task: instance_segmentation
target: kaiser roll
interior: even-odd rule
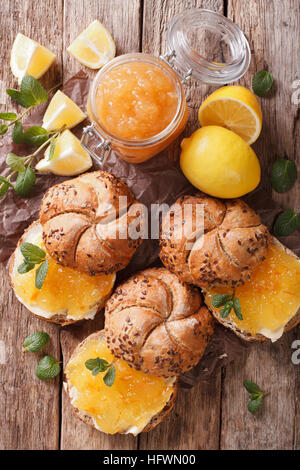
[[[40,220],[43,230],[43,241],[46,249],[51,257],[58,263],[92,275],[100,273],[108,273],[121,270],[127,265],[141,242],[144,224],[144,207],[135,200],[133,195],[125,184],[109,173],[102,171],[98,171],[82,175],[54,186],[47,191],[42,201],[40,213]]]
[[[199,193],[194,196],[184,196],[177,200],[163,219],[160,237],[160,257],[163,263],[169,270],[177,275],[182,281],[204,287],[223,286],[234,287],[244,282],[250,275],[253,268],[264,259],[268,247],[269,233],[267,228],[262,224],[259,216],[243,201],[239,199],[222,201]],[[203,217],[199,226],[195,212],[199,207],[203,207]],[[189,204],[189,211],[185,210]]]
[[[203,302],[198,290],[180,282],[177,277],[164,268],[145,269],[119,286],[107,303],[105,313],[105,331],[108,347],[116,357],[121,358],[137,369],[153,375],[167,377],[180,375],[193,367],[201,358],[213,332],[213,319]]]

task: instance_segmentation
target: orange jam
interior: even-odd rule
[[[131,140],[143,140],[157,135],[169,125],[175,116],[178,104],[178,98],[174,82],[158,65],[137,61],[123,64],[116,67],[106,74],[100,83],[97,90],[95,108],[98,119],[109,132],[120,138]]]
[[[270,245],[266,258],[253,272],[250,280],[244,285],[237,287],[234,294],[240,299],[242,311],[243,320],[239,321],[232,309],[230,316],[240,329],[249,331],[253,334],[258,332],[263,329],[267,329],[273,331],[282,327],[294,316],[300,305],[300,264],[298,260],[279,247],[274,245]],[[211,292],[208,294],[213,295],[217,293],[230,293],[223,289],[222,292]]]
[[[74,406],[92,416],[95,424],[101,431],[111,434],[129,431],[136,435],[146,426],[153,416],[160,412],[169,400],[174,390],[172,385],[167,385],[166,380],[162,378],[149,375],[129,367],[126,362],[113,356],[108,348],[104,339],[92,337],[67,365],[65,372],[69,382],[75,389],[71,390]],[[111,387],[106,386],[103,380],[104,373],[93,376],[91,371],[85,367],[86,360],[97,357],[106,359],[110,364],[113,360],[116,371],[115,381]]]
[[[46,278],[40,290],[35,287],[35,274],[37,267],[25,274],[19,274],[17,271],[14,275],[14,288],[17,295],[29,306],[36,306],[48,312],[58,313],[62,313],[66,312],[68,317],[75,319],[84,318],[84,315],[106,295],[108,295],[113,286],[115,278],[115,274],[91,276],[57,264],[50,257],[48,260],[49,266]],[[41,238],[33,242],[43,248]]]

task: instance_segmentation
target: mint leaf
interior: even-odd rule
[[[257,72],[254,77],[253,79],[252,86],[254,92],[257,96],[261,97],[267,94],[271,88],[273,84],[274,80],[272,75],[271,73],[267,71],[261,70],[261,71]]]
[[[48,270],[48,260],[46,259],[38,268],[36,271],[35,281],[35,285],[37,289],[41,289],[45,280]]]
[[[218,295],[214,295],[212,301],[212,305],[216,308],[218,308],[224,305],[231,299],[231,295],[221,294],[216,294]]]
[[[108,386],[112,386],[115,380],[116,373],[114,365],[111,365],[111,366],[108,370],[103,378],[104,383]]]
[[[14,126],[12,132],[12,140],[17,144],[19,144],[23,142],[23,127],[21,122],[19,121],[17,121]]]
[[[46,102],[48,98],[47,92],[37,79],[27,74],[22,80],[21,85],[21,96],[26,102],[30,102],[30,105],[36,105],[43,102]]]
[[[48,161],[52,160],[54,155],[55,149],[57,138],[53,138],[52,137],[50,146],[49,148]]]
[[[93,359],[88,359],[85,363],[86,368],[92,371],[92,375],[97,375],[98,373],[106,371],[109,366],[109,363],[104,359],[98,357]]]
[[[8,126],[5,124],[1,124],[0,127],[0,135],[4,135],[8,130]]]
[[[241,311],[241,307],[240,300],[236,297],[234,297],[233,300],[233,308],[236,315],[239,320],[243,320],[243,317]]]
[[[35,268],[35,263],[32,263],[25,260],[22,264],[18,266],[17,270],[19,274],[24,274],[30,271]]]
[[[224,319],[228,317],[231,311],[233,306],[233,302],[232,301],[228,301],[221,310],[220,313],[220,317]]]
[[[36,369],[36,375],[39,379],[44,380],[48,380],[53,378],[57,376],[60,372],[61,368],[59,363],[53,356],[49,355],[48,355],[46,356],[45,356],[40,360]]]
[[[9,153],[7,156],[6,161],[6,163],[11,169],[16,171],[19,172],[25,171],[25,169],[24,162],[22,158],[13,153]]]
[[[274,226],[274,234],[279,237],[282,237],[287,236],[291,234],[298,228],[300,224],[300,220],[298,215],[291,209],[289,209],[280,214],[276,220]]]
[[[23,347],[23,351],[36,352],[43,348],[49,341],[50,339],[49,335],[45,332],[37,332],[30,334],[24,341]]]
[[[26,130],[23,134],[23,138],[24,142],[28,145],[35,146],[39,146],[43,144],[49,137],[49,135],[47,131],[43,127],[37,126],[33,126]]]
[[[13,121],[17,119],[17,114],[13,113],[0,113],[0,119],[7,121]]]
[[[17,194],[22,197],[26,197],[31,191],[35,183],[36,178],[34,170],[30,167],[26,167],[25,171],[19,172],[15,183],[14,189]]]
[[[243,384],[247,391],[252,394],[255,393],[260,393],[261,391],[260,387],[255,383],[249,380],[244,380]]]
[[[20,250],[24,258],[27,262],[36,264],[40,263],[45,260],[46,255],[45,251],[38,247],[38,246],[28,242],[23,242],[22,244],[21,242]]]
[[[250,398],[248,404],[248,411],[253,414],[258,410],[262,403],[262,396],[258,396],[257,398],[253,399]]]
[[[274,163],[272,169],[272,174],[271,178],[272,186],[275,191],[279,193],[283,193],[287,191],[292,188],[297,178],[297,168],[294,162],[287,159],[279,158]]]
[[[0,176],[0,197],[1,197],[6,194],[6,193],[11,186],[12,188],[12,185],[8,179],[2,176]]]
[[[22,94],[19,90],[11,89],[7,89],[6,92],[11,98],[15,102],[23,107],[28,108],[32,105],[32,100],[27,97],[22,95]]]

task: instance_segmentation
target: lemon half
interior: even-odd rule
[[[67,49],[68,52],[81,63],[86,66],[93,69],[98,69],[113,58],[116,52],[116,47],[113,39],[108,30],[97,20],[95,20],[75,39]]]
[[[90,156],[82,146],[78,138],[73,133],[68,130],[66,130],[56,139],[53,157],[50,161],[50,145],[46,150],[44,159],[40,160],[36,166],[36,169],[42,172],[51,172],[57,175],[64,176],[74,176],[82,173],[88,170],[92,165],[92,161]]]
[[[38,79],[47,71],[56,58],[56,55],[46,48],[33,40],[18,32],[13,44],[11,54],[10,64],[13,75],[18,79],[19,85],[25,75],[30,75]]]
[[[199,121],[201,126],[207,126],[214,125],[224,127],[236,133],[246,141],[250,145],[256,141],[260,134],[262,126],[262,112],[259,102],[253,93],[245,87],[239,86],[225,86],[212,93],[201,105],[199,111]]]
[[[233,132],[222,127],[216,126],[206,126],[195,131],[190,138],[183,139],[181,144],[182,150],[180,161],[181,168],[184,174],[193,185],[202,191],[212,196],[220,198],[237,198],[242,196],[255,189],[260,182],[261,174],[260,164],[256,155],[250,146],[239,136]]]

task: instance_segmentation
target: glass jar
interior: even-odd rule
[[[236,24],[219,13],[202,9],[185,10],[173,20],[168,31],[168,40],[169,52],[157,58],[141,53],[134,53],[122,55],[107,63],[97,74],[91,85],[87,106],[88,115],[91,121],[91,125],[84,128],[82,144],[92,155],[96,159],[102,163],[107,157],[110,150],[114,150],[120,157],[129,162],[138,163],[148,160],[160,152],[176,139],[185,128],[188,117],[188,112],[183,85],[192,77],[202,83],[217,85],[223,85],[234,82],[243,76],[249,67],[251,55],[249,45],[243,33]],[[158,74],[165,74],[166,80],[173,84],[176,101],[176,109],[172,118],[162,130],[146,138],[123,138],[112,128],[108,128],[99,117],[99,107],[97,107],[97,94],[105,79],[117,71],[123,70],[121,66],[135,66],[136,63],[143,64],[151,69],[156,69]],[[88,149],[88,141],[91,136],[97,139],[97,148],[102,149],[101,156]]]

